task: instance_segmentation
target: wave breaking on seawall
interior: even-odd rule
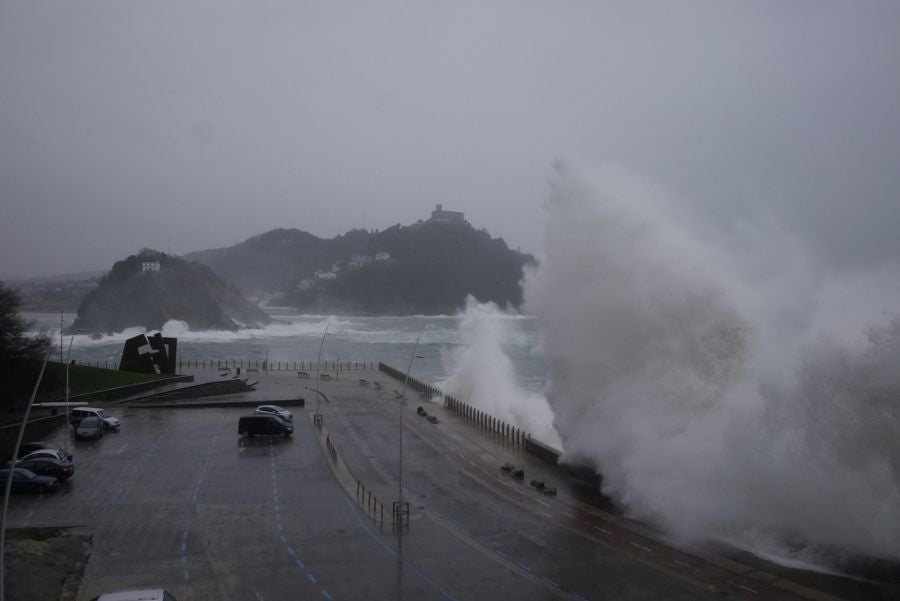
[[[826,567],[854,554],[897,561],[900,556],[900,323],[897,312],[897,271],[890,269],[827,275],[792,233],[763,219],[728,229],[727,235],[703,229],[704,220],[683,203],[624,168],[612,165],[591,172],[560,170],[547,209],[545,256],[525,280],[526,312],[536,315],[549,375],[547,395],[568,460],[591,463],[604,475],[604,490],[633,516],[656,523],[684,542],[720,540],[781,562]]]

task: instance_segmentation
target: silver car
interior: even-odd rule
[[[289,411],[277,405],[263,405],[257,407],[255,411],[256,414],[271,415],[276,415],[292,423],[292,413]]]

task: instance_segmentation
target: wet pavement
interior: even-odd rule
[[[111,406],[123,421],[122,429],[96,442],[64,442],[68,433],[60,429],[55,439],[74,451],[78,472],[59,493],[40,497],[14,496],[10,509],[10,526],[83,526],[95,535],[79,599],[86,600],[104,591],[143,586],[164,586],[181,600],[352,599],[706,599],[721,598],[830,599],[834,597],[806,587],[760,567],[671,548],[660,534],[615,514],[611,508],[590,503],[561,474],[504,439],[480,431],[432,402],[412,399],[403,413],[403,499],[410,502],[410,521],[393,523],[390,503],[397,499],[400,428],[399,384],[379,372],[341,372],[338,379],[320,382],[322,427],[314,426],[314,380],[297,379],[295,371],[262,373],[253,400],[307,397],[306,408],[294,407],[295,434],[291,439],[239,438],[236,421],[248,408],[228,407],[185,409]],[[499,468],[507,460],[525,469],[525,481],[514,480]],[[560,489],[557,496],[546,496],[527,483],[534,477]],[[440,420],[435,425],[415,414],[419,404]],[[197,381],[219,377],[207,371]],[[378,498],[373,512],[368,493]]]

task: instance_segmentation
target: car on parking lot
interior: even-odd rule
[[[276,415],[288,421],[292,421],[292,413],[289,411],[277,405],[262,405],[257,407],[255,411],[256,414],[271,415]]]
[[[268,436],[280,436],[287,439],[293,432],[293,427],[292,423],[276,415],[268,415],[254,414],[239,417],[238,432],[242,437],[247,438],[259,435]]]
[[[39,449],[16,461],[16,467],[24,468],[42,476],[51,476],[56,478],[61,481],[69,479],[74,475],[75,467],[70,455],[65,454],[62,450],[54,449]]]
[[[17,467],[12,470],[8,468],[0,470],[0,486],[5,486],[11,472],[13,473],[12,481],[11,492],[16,493],[37,493],[52,492],[58,488],[59,482],[55,477],[45,476],[39,475],[27,469]]]
[[[67,450],[53,443],[44,441],[32,441],[28,442],[23,442],[20,446],[17,454],[17,458],[20,459],[33,452],[38,450],[49,449],[60,451],[69,461],[73,460],[72,454]]]
[[[79,407],[71,410],[70,415],[70,423],[77,427],[83,419],[90,417],[97,417],[102,420],[103,426],[105,430],[118,429],[122,422],[116,417],[110,414],[103,409],[91,407]]]
[[[80,420],[75,429],[75,435],[76,439],[81,440],[89,439],[98,440],[104,435],[104,427],[103,420],[97,416],[89,416]]]
[[[136,589],[131,590],[106,593],[92,598],[91,601],[176,601],[175,597],[170,593],[163,589]]]

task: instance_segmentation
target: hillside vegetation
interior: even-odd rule
[[[193,253],[185,257],[207,264],[222,277],[234,281],[245,290],[277,297],[277,301],[302,311],[351,314],[451,314],[463,306],[468,294],[483,302],[492,301],[502,306],[519,306],[522,301],[521,278],[524,265],[535,260],[531,255],[509,249],[504,241],[466,223],[442,223],[427,221],[407,226],[397,225],[380,232],[354,230],[332,239],[320,239],[306,232],[294,229],[273,230],[226,249],[217,249]]]

